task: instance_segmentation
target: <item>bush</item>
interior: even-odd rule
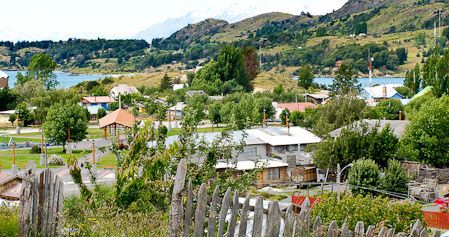
[[[18,206],[11,206],[7,204],[3,203],[4,204],[0,204],[0,236],[17,236],[18,230]]]
[[[99,111],[97,112],[98,114],[98,119],[102,118],[107,115],[106,109],[102,108],[97,110]]]
[[[405,169],[403,169],[400,165],[399,161],[392,159],[391,158],[388,162],[388,167],[385,172],[385,176],[381,178],[380,189],[393,192],[402,193],[407,193],[407,186],[408,178]]]
[[[50,165],[59,166],[64,165],[64,161],[61,156],[58,156],[54,154],[52,155],[48,158],[48,164]]]
[[[33,154],[37,154],[41,153],[41,148],[36,145],[33,145],[31,149],[28,151]]]
[[[370,159],[360,159],[355,162],[353,167],[349,169],[348,179],[348,183],[351,185],[359,186],[373,189],[377,189],[379,183],[380,177],[380,173],[378,165],[374,161]],[[377,193],[374,191],[360,188],[356,187],[351,187],[351,192],[355,195],[361,194],[364,195],[372,194],[376,195]]]
[[[411,228],[410,227],[419,218],[424,227],[426,227],[426,223],[421,208],[421,204],[417,203],[412,204],[407,201],[395,202],[390,202],[388,198],[377,197],[373,199],[368,196],[357,195],[357,196],[350,195],[344,196],[340,202],[338,202],[336,194],[334,194],[329,197],[316,204],[312,209],[312,216],[314,221],[316,216],[320,216],[324,224],[328,225],[331,221],[336,220],[340,228],[345,221],[350,229],[353,230],[358,221],[364,221],[365,228],[370,225],[383,225],[388,228],[394,228],[396,233],[401,232],[409,232]]]

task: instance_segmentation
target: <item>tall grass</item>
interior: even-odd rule
[[[17,236],[18,234],[18,207],[3,203],[4,204],[0,204],[0,235],[1,237],[5,236]]]
[[[88,203],[77,195],[70,196],[64,199],[63,228],[63,235],[88,236],[165,236],[167,231],[168,217],[168,213],[163,213],[154,209],[143,209],[135,205],[125,209],[116,206],[113,194],[113,188],[110,186],[100,186],[99,195],[95,199],[95,205]]]

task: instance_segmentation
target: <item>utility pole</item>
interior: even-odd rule
[[[416,96],[416,80],[415,76],[416,72],[414,70],[413,72],[414,86],[414,93]]]
[[[261,70],[262,66],[261,67],[262,61],[262,57],[261,50],[262,44],[266,41],[268,40],[266,38],[262,38],[258,41],[259,45],[259,58],[260,56],[259,61],[259,70]]]
[[[439,11],[439,38],[441,38],[441,10],[437,10]]]
[[[369,53],[368,57],[369,55],[369,87],[372,87],[372,64],[373,58],[371,58],[370,54],[370,50],[368,53]]]
[[[15,162],[15,141],[13,138],[12,145],[13,161],[13,163],[11,167],[12,173],[14,175],[18,175],[18,171],[17,166]]]
[[[339,187],[341,175],[340,169],[340,165],[338,162],[337,167],[337,199],[339,203],[340,201],[340,194]]]
[[[266,127],[266,109],[264,109],[263,112],[263,127]]]

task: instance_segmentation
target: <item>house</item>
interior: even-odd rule
[[[272,185],[277,183],[281,183],[289,180],[288,171],[287,173],[288,164],[274,159],[262,159],[256,162],[249,160],[238,161],[237,164],[230,164],[226,162],[218,162],[215,167],[218,172],[223,171],[227,169],[234,169],[233,177],[239,175],[246,171],[256,168],[264,166],[263,172],[258,176],[257,183],[257,187],[261,188],[268,185]]]
[[[340,68],[343,63],[343,60],[338,60],[337,62],[336,60],[334,67],[336,68]]]
[[[167,115],[170,114],[171,116],[171,120],[183,119],[182,118],[182,113],[183,109],[188,105],[183,102],[177,102],[177,104],[169,108],[169,112],[168,110]]]
[[[305,109],[308,108],[316,108],[318,107],[314,104],[310,102],[290,103],[281,103],[273,102],[273,105],[276,109],[275,119],[280,121],[280,117],[279,117],[283,110],[287,108],[290,112],[296,111],[305,112]]]
[[[83,108],[87,108],[88,112],[89,110],[90,117],[90,121],[95,121],[99,119],[98,116],[98,112],[100,109],[104,109],[105,108],[99,105],[93,105],[91,106],[83,106]]]
[[[137,106],[139,110],[139,114],[142,114],[146,112],[146,106],[141,103],[136,103],[136,107]]]
[[[301,127],[292,127],[288,128],[282,127],[270,127],[264,128],[250,129],[242,131],[235,131],[229,132],[234,142],[239,143],[244,137],[245,145],[243,152],[237,156],[238,162],[243,161],[247,161],[247,163],[241,163],[248,165],[250,161],[254,163],[262,161],[267,161],[273,165],[266,168],[279,168],[280,173],[284,172],[282,167],[286,167],[286,172],[290,177],[290,171],[298,166],[309,165],[313,163],[312,155],[305,150],[311,144],[321,143],[321,139],[312,133]],[[214,132],[212,133],[199,133],[197,138],[199,143],[203,139],[209,143],[211,143],[215,140],[220,138],[221,132]],[[169,146],[179,141],[178,135],[167,137],[166,145]],[[267,171],[262,178],[266,180],[271,178],[281,176],[270,172],[276,172],[278,171]],[[197,162],[202,163],[205,158],[199,157],[194,157],[191,159]],[[225,159],[218,162],[227,162]],[[246,137],[243,136],[246,132]],[[155,145],[150,143],[150,146]]]
[[[109,110],[109,104],[113,102],[117,102],[114,99],[108,96],[92,96],[90,97],[82,97],[81,102],[80,101],[81,106],[87,106],[85,107],[95,106],[99,106],[104,108],[107,110]]]
[[[19,200],[20,196],[20,191],[22,183],[22,178],[16,175],[13,175],[4,173],[0,173],[0,198],[13,201]]]
[[[367,124],[369,128],[369,129],[373,129],[376,125],[380,125],[379,126],[378,128],[379,132],[383,129],[388,125],[392,130],[396,137],[401,138],[404,133],[406,129],[406,127],[409,123],[409,121],[405,120],[373,120],[363,119],[362,122]],[[332,137],[336,137],[340,136],[341,131],[343,128],[347,128],[349,126],[345,126],[340,128],[339,128],[330,132],[329,135]],[[358,128],[362,128],[360,126],[360,121],[356,121],[353,125]]]
[[[129,86],[126,84],[118,84],[118,85],[112,88],[111,89],[109,93],[111,97],[116,98],[120,95],[135,94],[139,94],[139,92],[135,86]]]
[[[189,86],[185,84],[173,84],[173,88],[171,89],[175,90],[173,91],[182,89]]]
[[[326,100],[330,98],[329,94],[323,93],[315,93],[313,94],[306,94],[307,100],[312,100],[314,104],[323,104],[325,101]]]
[[[4,88],[9,86],[8,85],[9,75],[8,75],[2,71],[0,69],[0,88]]]
[[[10,115],[15,114],[16,114],[16,111],[14,110],[10,110],[6,111],[0,111],[0,127],[6,127],[10,126],[17,125],[17,122],[14,123],[16,124],[13,124],[9,121]]]
[[[185,93],[190,97],[194,96],[195,94],[206,95],[206,93],[202,90],[190,90]]]
[[[383,85],[371,87],[366,87],[362,88],[361,93],[360,91],[359,97],[366,100],[369,106],[375,106],[380,100],[391,99],[404,99],[404,96],[398,93],[394,88],[399,87],[403,85],[390,84],[386,84],[388,85]]]

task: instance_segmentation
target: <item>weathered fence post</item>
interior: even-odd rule
[[[171,207],[170,214],[170,223],[168,232],[168,236],[175,237],[179,236],[181,228],[183,208],[182,207],[182,197],[181,193],[184,189],[186,173],[187,168],[185,159],[182,159],[178,165],[174,186],[173,191]]]
[[[35,161],[29,161],[26,168],[22,183],[21,193],[19,206],[18,227],[18,236],[36,236],[40,235],[47,236],[54,236],[61,232],[63,199],[63,182],[48,169],[46,169],[38,175],[35,175],[36,169]]]

